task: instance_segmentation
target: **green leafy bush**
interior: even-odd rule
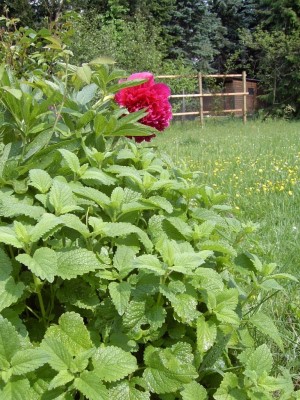
[[[201,184],[201,175],[176,168],[167,156],[150,147],[137,145],[123,136],[145,135],[154,133],[151,129],[138,123],[144,111],[128,114],[112,101],[114,93],[129,83],[116,83],[123,73],[95,63],[79,67],[64,65],[64,79],[22,81],[2,67],[0,71],[0,114],[2,143],[0,163],[0,257],[1,261],[0,332],[0,397],[4,399],[98,399],[131,400],[272,399],[274,395],[282,399],[299,398],[288,370],[272,376],[272,354],[265,343],[256,348],[254,338],[257,331],[271,339],[280,350],[284,351],[282,339],[271,319],[260,310],[262,303],[276,291],[283,289],[278,280],[294,278],[286,274],[276,273],[274,264],[265,265],[253,254],[247,253],[244,240],[252,228],[236,220],[221,195]]]

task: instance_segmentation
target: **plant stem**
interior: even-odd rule
[[[47,327],[47,320],[45,308],[41,292],[41,287],[42,285],[40,279],[33,274],[33,278],[35,286],[37,297],[38,295],[38,299],[42,316],[42,317],[45,327]]]

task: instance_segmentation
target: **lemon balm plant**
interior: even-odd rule
[[[130,137],[147,138],[160,132],[138,121],[149,121],[150,104],[144,102],[131,113],[118,105],[122,90],[141,89],[141,85],[156,85],[150,76],[137,76],[143,80],[122,80],[124,73],[104,65],[99,60],[82,66],[62,65],[63,71],[49,79],[17,79],[11,71],[0,67],[1,156],[0,161],[0,312],[0,397],[9,400],[21,399],[161,400],[248,399],[299,399],[288,370],[273,373],[272,353],[266,344],[255,347],[254,337],[257,331],[275,343],[280,351],[284,351],[283,341],[271,319],[260,310],[262,303],[275,292],[284,289],[278,281],[295,278],[289,275],[277,273],[275,264],[263,264],[256,255],[248,253],[244,240],[253,228],[236,220],[221,195],[202,185],[199,175],[175,167],[170,159],[149,145],[137,144]]]

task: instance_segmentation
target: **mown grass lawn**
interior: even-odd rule
[[[282,271],[291,273],[300,278],[300,122],[282,121],[250,121],[244,126],[240,120],[223,119],[225,120],[208,120],[203,128],[196,122],[175,123],[155,140],[156,145],[170,154],[177,164],[185,165],[192,170],[202,171],[200,181],[227,195],[233,210],[241,220],[252,221],[259,225],[256,236],[257,250],[264,260],[277,263]],[[271,311],[283,334],[288,349],[284,363],[299,371],[300,363],[296,356],[300,351],[300,297],[299,284],[289,284],[285,295],[279,295],[270,303]]]

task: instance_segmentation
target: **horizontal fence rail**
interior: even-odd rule
[[[195,115],[200,115],[200,122],[203,127],[204,123],[204,115],[208,115],[212,112],[204,110],[203,98],[208,97],[221,97],[242,96],[243,98],[242,108],[224,109],[220,112],[225,113],[234,113],[241,112],[243,117],[243,122],[246,123],[247,119],[247,95],[249,94],[247,91],[246,77],[246,73],[244,70],[242,74],[206,74],[178,75],[159,75],[155,78],[164,79],[193,78],[197,78],[198,80],[199,93],[195,94],[176,94],[169,96],[172,98],[199,98],[199,109],[200,110],[196,111],[173,113],[174,116]],[[242,91],[229,93],[225,92],[217,93],[203,93],[203,78],[240,78],[242,81]]]

